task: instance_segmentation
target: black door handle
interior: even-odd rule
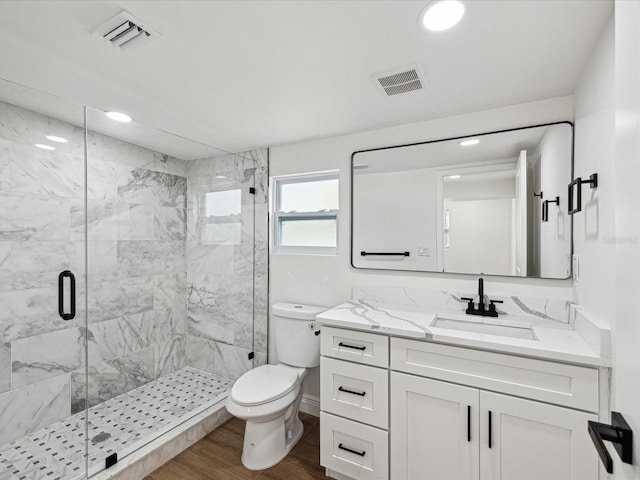
[[[360,456],[364,457],[366,453],[366,451],[359,451],[352,449],[348,447],[343,446],[343,445],[341,442],[338,446],[339,449],[344,450],[350,453]]]
[[[492,413],[490,410],[488,413],[488,447],[492,449]]]
[[[65,270],[59,274],[58,281],[58,313],[63,320],[70,320],[75,318],[76,310],[75,276],[71,271]],[[64,278],[68,277],[70,281],[70,312],[66,314],[64,307]]]
[[[611,411],[611,425],[604,424],[592,421],[588,421],[588,431],[599,455],[608,473],[613,473],[613,461],[604,444],[604,440],[612,442],[616,451],[621,458],[622,462],[631,464],[633,460],[633,433],[630,427],[622,415],[618,412]]]
[[[471,443],[471,407],[469,404],[467,407],[467,441]]]

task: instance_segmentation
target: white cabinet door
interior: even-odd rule
[[[595,415],[568,409],[493,393],[480,391],[480,450],[481,480],[598,480],[598,458],[587,431],[587,420],[597,420]]]
[[[458,480],[479,479],[479,433],[478,429],[479,409],[479,390],[423,378],[391,372],[391,427],[390,431],[391,447],[391,480]]]

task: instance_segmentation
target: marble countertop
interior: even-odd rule
[[[550,321],[539,318],[506,314],[497,318],[473,316],[450,312],[431,312],[423,306],[387,303],[359,299],[350,301],[333,308],[315,317],[321,324],[394,336],[399,336],[435,342],[527,356],[536,358],[594,366],[611,366],[611,360],[606,352],[597,352],[589,338],[585,338],[583,332],[593,332],[596,327]],[[445,318],[459,321],[462,329],[467,322],[474,324],[488,322],[509,325],[531,326],[536,339],[517,338],[455,329],[433,327],[432,324],[437,318]],[[588,317],[580,316],[580,322],[589,322]]]

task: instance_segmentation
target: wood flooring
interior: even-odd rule
[[[310,480],[327,479],[319,462],[320,447],[319,440],[319,418],[300,412],[300,418],[304,425],[304,434],[298,443],[285,459],[270,469],[259,471],[250,471],[243,466],[240,459],[243,445],[244,421],[234,418],[230,420],[149,475],[143,480]]]

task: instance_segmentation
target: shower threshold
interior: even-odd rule
[[[89,477],[105,469],[105,458],[115,453],[121,459],[189,419],[224,399],[233,381],[190,367],[186,367],[177,371],[90,408],[88,426],[85,422],[87,412],[83,411],[0,447],[0,480],[74,480],[85,478],[85,438],[89,438]]]

